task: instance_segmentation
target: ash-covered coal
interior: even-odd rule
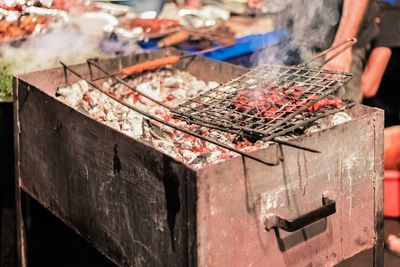
[[[124,133],[133,138],[140,139],[150,144],[159,150],[175,158],[180,161],[198,168],[234,157],[235,153],[157,122],[150,120],[138,113],[122,105],[105,94],[92,87],[85,81],[81,80],[74,84],[67,86],[60,86],[57,92],[59,100],[104,124]],[[215,82],[205,82],[198,79],[189,73],[173,69],[165,69],[145,74],[133,79],[127,79],[128,83],[139,91],[161,102],[170,107],[174,107],[184,102],[188,99],[196,96],[204,91],[217,87],[219,84]],[[169,123],[213,139],[246,152],[255,151],[267,147],[269,143],[259,141],[254,144],[245,139],[240,141],[232,134],[194,125],[189,125],[178,119],[173,118],[169,110],[141,96],[129,88],[110,79],[104,82],[102,88],[107,93],[128,104],[160,118]]]
[[[125,107],[99,91],[90,87],[86,81],[81,80],[69,86],[60,86],[57,92],[58,97],[61,101],[74,108],[109,126],[112,128],[119,130],[132,137],[137,138],[141,137],[143,133],[142,126],[142,118],[140,115],[126,107]]]

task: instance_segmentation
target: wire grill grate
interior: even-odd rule
[[[353,76],[350,74],[311,68],[307,68],[303,66],[289,66],[263,65],[225,84],[204,93],[172,109],[175,116],[188,122],[226,131],[241,133],[268,141],[297,129],[318,119],[346,108],[346,104],[336,97],[334,99],[333,94],[348,83]],[[321,105],[321,100],[332,100],[329,105]]]

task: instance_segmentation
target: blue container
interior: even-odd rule
[[[238,57],[249,54],[267,47],[276,45],[285,40],[289,39],[289,32],[282,30],[278,30],[263,34],[252,35],[240,38],[237,39],[235,45],[228,47],[222,48],[218,50],[207,53],[203,56],[217,60],[221,60],[226,61]],[[184,52],[189,52],[188,50]]]
[[[276,30],[263,34],[251,35],[237,39],[235,44],[231,46],[222,48],[208,53],[204,54],[204,56],[215,60],[227,61],[235,58],[250,54],[256,51],[267,47],[276,45],[288,39],[290,34],[285,30]],[[143,48],[147,50],[152,51],[158,50],[157,46],[158,40],[150,40],[145,42],[139,42],[139,45]],[[187,54],[198,52],[193,50],[185,50],[184,52],[189,53]]]

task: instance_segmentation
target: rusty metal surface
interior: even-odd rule
[[[375,199],[375,195],[381,195],[380,188],[377,192],[375,186],[381,179],[381,156],[382,112],[358,106],[352,109],[355,120],[328,130],[298,139],[301,144],[314,147],[322,151],[321,156],[287,148],[281,150],[275,147],[268,150],[259,152],[271,157],[283,155],[285,161],[280,166],[272,167],[263,166],[251,161],[244,162],[239,158],[199,171],[198,177],[198,260],[199,266],[271,266],[329,266],[333,266],[341,261],[375,245],[375,241],[380,233],[374,223],[382,218],[375,210],[375,205],[382,205],[382,199]],[[287,233],[283,231],[265,231],[263,222],[267,214],[274,213],[286,218],[295,218],[321,206],[321,197],[324,193],[337,202],[337,213],[295,233]],[[373,198],[381,204],[374,203]]]
[[[272,146],[254,154],[268,160],[274,160],[283,155],[284,162],[277,167],[269,167],[247,159],[237,158],[196,171],[140,142],[97,122],[57,101],[54,96],[57,86],[63,82],[63,74],[60,68],[21,76],[14,83],[16,102],[17,171],[18,185],[120,266],[240,266],[278,266],[331,266],[361,251],[374,246],[380,223],[376,224],[382,206],[378,184],[382,178],[381,137],[382,115],[380,111],[359,106],[351,109],[354,120],[327,130],[299,138],[298,143],[321,150],[323,154],[314,154],[287,147]],[[298,232],[289,234],[282,231],[265,231],[263,216],[273,212],[283,218],[292,219],[320,207],[323,193],[336,200],[337,213]],[[178,64],[201,79],[225,82],[245,71],[240,68],[200,58]],[[110,70],[117,65],[127,66],[139,60],[159,56],[152,54],[134,56],[102,62]],[[76,69],[88,69],[83,64]]]

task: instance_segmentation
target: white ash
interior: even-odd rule
[[[321,131],[322,129],[322,128],[320,124],[315,124],[309,127],[304,131],[306,133],[304,134],[309,134]]]
[[[80,81],[69,86],[60,86],[58,92],[58,99],[77,110],[82,110],[96,120],[124,133],[131,137],[145,141],[164,153],[196,168],[201,168],[209,164],[213,164],[233,157],[237,154],[213,144],[171,128],[160,123],[148,119],[124,106],[96,89],[89,87],[86,81]],[[143,74],[134,79],[127,80],[128,83],[139,91],[171,107],[178,105],[199,94],[206,90],[213,89],[220,85],[216,82],[206,82],[199,80],[190,73],[173,69],[163,69],[156,72]],[[249,152],[267,147],[270,143],[262,142],[252,143],[245,141],[240,143],[234,142],[234,135],[193,125],[188,125],[184,122],[173,118],[170,111],[137,94],[132,90],[120,84],[115,85],[111,79],[103,83],[102,89],[126,103],[158,117],[174,125],[187,129],[225,144]]]
[[[305,134],[309,134],[322,131],[323,130],[339,125],[352,120],[352,118],[349,114],[344,111],[340,112],[338,112],[331,116],[327,118],[323,118],[318,120],[311,126],[304,130]]]
[[[156,72],[149,72],[141,75],[135,79],[129,80],[128,83],[139,91],[157,100],[167,103],[172,107],[182,103],[188,99],[196,96],[200,93],[207,90],[215,88],[220,85],[216,82],[212,81],[207,83],[203,81],[199,80],[188,72],[181,71],[174,69],[163,69]],[[121,84],[117,84],[111,91],[117,96],[124,96],[132,92],[128,88]],[[110,85],[114,83],[111,80],[104,83],[103,88],[110,90]],[[147,101],[143,98],[142,100],[147,103]]]
[[[86,81],[81,80],[76,83],[75,83],[70,86],[60,86],[58,90],[58,94],[65,96],[64,102],[71,106],[72,107],[77,108],[81,105],[83,96],[89,90],[89,86]]]
[[[142,123],[142,116],[126,107],[120,104],[109,97],[90,87],[89,86],[86,81],[81,80],[69,86],[60,86],[57,92],[59,100],[76,109],[82,109],[93,118],[113,128],[121,131],[132,137],[141,137],[143,133],[141,125]]]
[[[330,124],[332,126],[334,126],[339,125],[352,120],[352,117],[348,114],[345,112],[339,112],[334,115]]]

